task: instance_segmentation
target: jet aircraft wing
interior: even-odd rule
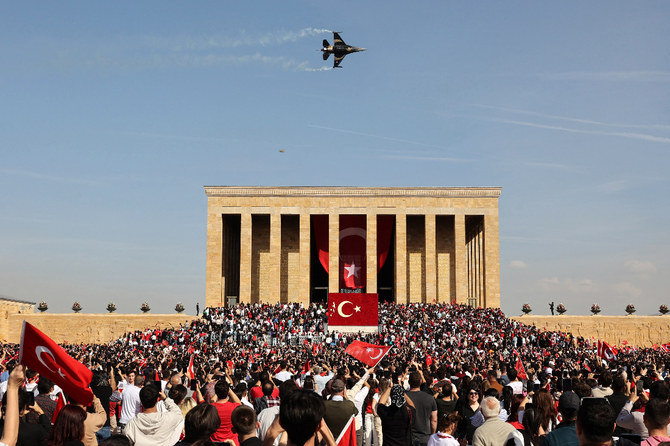
[[[342,39],[337,32],[334,32],[334,41],[333,46],[340,44],[342,45],[346,45],[344,41]]]
[[[345,54],[343,55],[334,57],[334,61],[333,68],[338,68],[340,63],[344,58],[347,55]]]

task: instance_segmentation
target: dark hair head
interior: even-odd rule
[[[500,394],[496,388],[492,387],[490,387],[484,391],[484,397],[491,396],[492,396],[499,400],[501,399]]]
[[[442,417],[438,420],[437,429],[438,432],[443,432],[452,426],[457,424],[461,421],[461,416],[456,413],[444,413]]]
[[[221,421],[216,408],[208,403],[201,403],[193,408],[186,414],[184,424],[185,436],[184,440],[192,443],[200,439],[208,439],[217,430],[221,423]]]
[[[626,387],[626,385],[625,381],[621,375],[615,375],[612,380],[612,388],[614,392],[624,392]]]
[[[230,387],[227,381],[223,379],[221,379],[216,382],[214,389],[218,399],[223,399],[228,398],[229,394]]]
[[[649,394],[650,398],[657,398],[662,399],[667,401],[670,396],[670,391],[666,385],[664,381],[656,381],[649,386]]]
[[[421,384],[421,376],[420,372],[416,371],[414,371],[409,374],[408,383],[411,388],[418,388]]]
[[[140,401],[144,409],[147,409],[155,407],[157,403],[159,395],[158,389],[152,385],[142,387],[139,393]]]
[[[271,381],[267,381],[262,384],[262,392],[264,396],[271,396],[274,390],[274,385]]]
[[[602,401],[598,401],[593,404],[589,404],[583,403],[579,410],[577,418],[577,424],[583,435],[590,442],[599,443],[603,443],[611,440],[614,429],[616,414],[612,408],[604,398]]]
[[[600,375],[598,379],[599,384],[604,387],[608,387],[612,385],[613,379],[612,373],[608,370],[603,370]]]
[[[325,413],[325,405],[323,401],[315,392],[307,390],[296,390],[288,395],[282,402],[280,406],[279,420],[281,425],[287,433],[289,439],[298,446],[303,446],[315,433]]]
[[[660,429],[666,427],[670,419],[670,406],[667,401],[657,398],[651,398],[646,405],[644,416],[645,423],[649,429]]]
[[[539,434],[539,430],[541,423],[541,418],[535,407],[531,404],[527,404],[524,411],[522,422],[525,431],[529,433],[533,438],[537,438]]]
[[[19,409],[19,413],[20,413],[28,408],[28,405],[30,401],[30,394],[33,392],[29,392],[22,389],[19,389],[18,394]]]
[[[54,383],[49,379],[41,375],[38,383],[37,386],[39,393],[39,394],[44,395],[49,394],[53,388],[54,387]]]
[[[188,392],[185,386],[181,384],[178,385],[173,387],[172,387],[169,392],[169,397],[173,400],[175,404],[179,404],[183,401],[186,396]]]
[[[240,435],[247,435],[255,431],[257,422],[256,414],[254,410],[248,406],[244,405],[239,405],[231,412],[231,422],[235,432]]]
[[[70,440],[82,440],[84,436],[84,422],[86,418],[86,411],[79,406],[68,404],[63,407],[59,412],[56,421],[51,430],[48,441],[48,446],[60,446]]]
[[[292,392],[296,390],[297,390],[297,386],[294,380],[287,380],[280,384],[279,389],[279,396],[281,402],[284,398],[285,398]]]
[[[314,380],[312,376],[311,375],[307,375],[309,376],[306,376],[303,382],[303,388],[307,390],[314,390]]]
[[[514,381],[517,377],[517,372],[515,368],[511,367],[510,367],[507,372],[507,375],[510,381]]]
[[[343,392],[345,388],[344,382],[342,380],[338,379],[334,379],[331,383],[331,393],[333,394],[337,394]]]

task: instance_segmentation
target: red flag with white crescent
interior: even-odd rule
[[[346,348],[345,352],[355,358],[364,363],[370,367],[376,366],[391,348],[391,346],[381,346],[358,341],[354,341]]]
[[[329,326],[377,326],[379,322],[378,315],[378,298],[377,294],[365,293],[329,293],[328,322]]]
[[[191,381],[195,379],[194,364],[194,357],[192,354],[190,357],[189,363],[187,368],[187,372]]]
[[[618,351],[607,343],[608,342],[598,340],[598,356],[608,361],[615,359]]]
[[[19,362],[36,371],[51,380],[65,391],[69,397],[78,403],[89,406],[93,399],[93,393],[89,387],[92,377],[92,372],[83,364],[68,355],[66,351],[34,326],[24,321],[19,354]]]

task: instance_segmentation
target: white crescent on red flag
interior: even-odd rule
[[[34,326],[24,321],[19,354],[19,362],[36,371],[49,379],[62,388],[69,397],[80,404],[89,405],[93,399],[93,393],[89,387],[92,377],[92,372],[83,364],[68,355],[66,351]]]
[[[618,352],[615,348],[611,346],[605,341],[598,340],[598,356],[608,361],[610,361],[616,358]]]
[[[354,341],[346,348],[345,352],[355,358],[364,363],[370,367],[376,366],[391,348],[391,346],[381,346],[358,341]]]

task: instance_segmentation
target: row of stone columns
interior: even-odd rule
[[[468,279],[466,245],[465,214],[455,214],[454,219],[454,250],[455,296],[450,297],[458,303],[467,303]],[[400,298],[400,302],[417,301],[416,295],[409,298],[407,278],[407,219],[405,214],[396,214],[395,229],[395,295]],[[240,269],[239,302],[252,302],[252,212],[242,212],[240,234]],[[289,301],[309,302],[310,290],[310,276],[307,272],[310,268],[310,214],[299,214],[299,258],[300,270],[306,272],[299,277],[299,289],[288,296]],[[278,301],[281,291],[281,214],[277,212],[270,212],[270,264],[274,266],[269,273],[269,283],[263,284],[268,294]],[[437,296],[436,214],[425,214],[425,250],[426,300],[431,303]],[[498,255],[497,218],[485,216],[484,222],[486,245],[485,260],[486,282],[484,286],[485,292],[481,299],[480,305],[499,306],[499,290],[492,301],[484,302],[489,285],[495,288],[497,270],[492,271],[488,270],[493,264],[497,268],[497,258],[486,263],[486,256]],[[366,292],[377,293],[377,214],[370,212],[367,216],[367,277]],[[339,292],[339,213],[329,213],[329,292]],[[225,289],[224,282],[225,278],[221,278],[221,290]],[[496,245],[488,247],[489,242]]]

